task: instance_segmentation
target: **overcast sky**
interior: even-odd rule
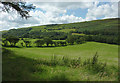
[[[29,13],[32,17],[26,20],[27,19],[22,19],[16,12],[12,12],[8,13],[4,12],[0,12],[0,25],[3,25],[0,27],[0,31],[3,30],[7,30],[15,28],[19,28],[33,26],[41,25],[52,24],[57,24],[70,23],[86,21],[101,19],[112,18],[117,18],[118,16],[118,3],[116,2],[100,2],[97,1],[93,2],[28,2],[28,4],[32,3],[37,8],[34,10],[29,12]]]

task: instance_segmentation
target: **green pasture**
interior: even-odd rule
[[[77,45],[73,45],[60,47],[39,47],[23,48],[7,48],[13,51],[18,55],[30,58],[30,57],[33,58],[49,58],[53,55],[62,56],[67,56],[71,58],[75,58],[82,57],[80,58],[85,59],[91,57],[97,52],[101,61],[106,62],[110,65],[116,65],[117,67],[118,63],[117,65],[118,61],[118,47],[117,45],[113,45],[101,43],[92,42],[88,42],[86,43]]]
[[[9,47],[5,48],[10,51],[7,51],[3,52],[3,80],[6,81],[117,81],[118,79],[118,47],[117,45],[113,45],[101,43],[93,42],[88,42],[86,43],[77,45],[73,45],[60,47],[33,47],[25,48],[27,47],[19,48],[14,47],[14,48]],[[99,61],[103,63],[107,63],[107,67],[110,75],[101,77],[100,78],[99,73],[95,73],[94,71],[89,70],[84,67],[80,67],[76,68],[65,66],[67,65],[59,66],[61,65],[51,66],[52,65],[51,63],[47,65],[46,66],[45,61],[48,62],[50,61],[53,56],[56,56],[58,58],[55,60],[59,61],[63,56],[72,59],[76,59],[79,57],[80,57],[82,62],[89,58],[92,58],[95,54],[97,51],[99,58],[98,56]],[[42,64],[40,64],[40,60],[41,61],[43,60]]]

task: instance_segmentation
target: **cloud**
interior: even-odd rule
[[[16,13],[18,12],[13,11],[15,12],[8,12],[10,13],[5,12],[1,12],[0,18],[1,20],[0,21],[0,25],[2,25],[0,28],[0,30],[6,30],[15,28],[24,27],[30,26],[38,24],[40,24],[39,20],[35,17],[29,18],[28,20],[21,18],[21,16]]]
[[[88,12],[86,16],[86,20],[96,20],[96,19],[101,17],[106,18],[114,18],[118,17],[118,5],[117,7],[118,3],[117,2],[113,2],[115,3],[106,4],[98,6],[96,5],[93,7],[88,9]]]
[[[1,14],[0,17],[1,21],[0,19],[0,25],[2,25],[2,27],[0,27],[0,30],[6,30],[14,28],[25,27],[41,25],[50,24],[57,24],[68,23],[79,22],[89,20],[96,20],[98,18],[108,18],[117,17],[118,15],[118,10],[117,3],[108,3],[99,5],[99,2],[97,1],[95,2],[64,2],[65,3],[61,2],[54,2],[56,3],[51,2],[47,3],[49,2],[43,3],[45,2],[33,2],[33,4],[37,7],[35,11],[30,11],[29,13],[32,17],[27,20],[26,19],[22,19],[17,13],[17,12],[14,11],[9,13],[1,12],[0,13]],[[68,15],[68,11],[66,10],[76,10],[78,9],[87,9],[87,13],[85,13],[86,17],[87,18],[79,17],[72,14],[74,13],[72,13]],[[81,12],[80,10],[79,12]]]
[[[54,19],[51,20],[51,22],[56,23],[62,24],[63,23],[67,23],[80,22],[85,20],[80,17],[77,17],[73,15],[63,15],[65,16],[58,17]]]

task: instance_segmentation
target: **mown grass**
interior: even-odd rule
[[[8,50],[3,51],[3,80],[5,81],[12,80],[10,81],[16,80],[14,81],[19,80],[26,81],[24,80],[30,81],[34,81],[32,80],[39,81],[117,81],[118,79],[118,49],[117,51],[118,46],[116,45],[112,45],[100,43],[93,42],[89,42],[84,44],[79,45],[75,45],[63,47],[55,47],[49,48],[51,47],[41,48],[34,47],[30,48],[7,48]],[[97,56],[96,60],[93,60],[93,57],[97,51],[98,58]],[[93,61],[95,61],[93,66]]]

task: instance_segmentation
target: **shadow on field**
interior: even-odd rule
[[[2,80],[5,81],[26,81],[37,80],[38,78],[31,75],[34,73],[34,68],[35,64],[34,66],[35,60],[30,59],[23,57],[22,57],[15,55],[16,54],[11,51],[6,49],[2,49],[2,70],[3,68],[2,73]]]
[[[47,74],[47,69],[44,68],[40,66],[37,60],[35,60],[19,56],[17,56],[14,52],[3,48],[2,51],[2,70],[3,68],[2,73],[2,78],[3,82],[5,81],[46,81],[47,80],[52,81],[56,81],[58,80],[65,81],[63,80],[67,81],[67,79],[64,74],[59,74],[59,75],[48,78],[45,78],[45,80],[44,79],[44,77],[40,78],[39,76],[42,74]],[[35,73],[39,73],[39,75],[37,75],[37,77]],[[37,68],[37,65],[39,65],[39,68]]]
[[[62,47],[66,47],[64,46],[36,46],[34,47],[45,48],[51,48]],[[67,46],[67,45],[66,44],[66,46]]]
[[[21,48],[18,46],[6,46],[2,45],[3,47],[12,48],[10,47],[15,48]]]

